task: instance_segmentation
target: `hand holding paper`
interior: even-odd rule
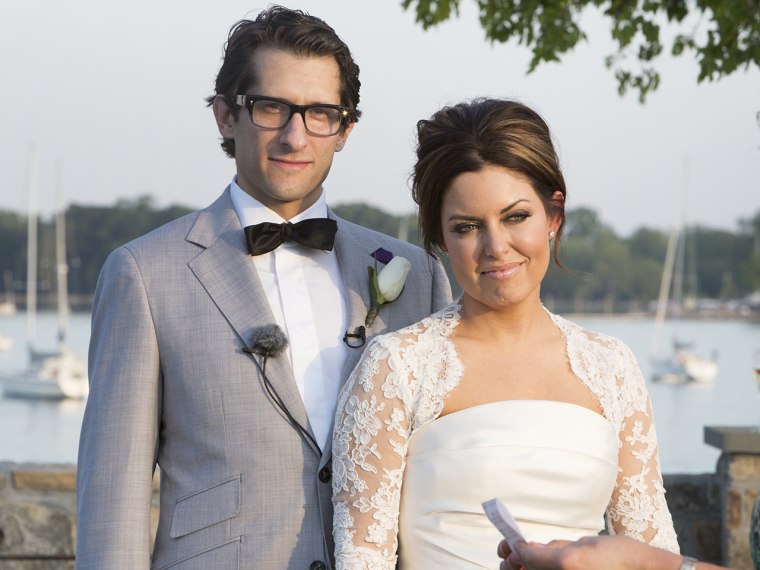
[[[489,519],[505,538],[511,550],[515,551],[515,545],[517,541],[526,541],[520,530],[512,514],[500,499],[495,498],[481,504],[484,511]]]

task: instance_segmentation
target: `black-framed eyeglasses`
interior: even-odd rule
[[[257,95],[241,94],[235,97],[236,104],[245,107],[249,112],[252,124],[257,127],[269,130],[276,130],[284,128],[289,122],[295,113],[301,114],[306,131],[313,136],[326,137],[335,135],[340,131],[343,125],[352,120],[354,113],[351,108],[339,105],[323,104],[297,105],[282,99]]]

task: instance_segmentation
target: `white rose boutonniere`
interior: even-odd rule
[[[377,315],[381,305],[394,301],[400,295],[411,267],[409,260],[400,256],[394,256],[386,265],[383,269],[378,272],[376,265],[368,267],[371,291],[371,304],[370,309],[365,319],[365,327],[371,326],[374,320]]]
[[[389,303],[398,298],[402,291],[412,265],[409,260],[400,256],[396,256],[381,247],[371,254],[375,261],[373,265],[367,268],[369,277],[370,291],[370,307],[362,326],[357,326],[353,333],[346,332],[342,340],[351,348],[359,348],[366,343],[366,329],[372,325],[382,305]],[[378,261],[385,264],[385,267],[378,271],[377,265]]]

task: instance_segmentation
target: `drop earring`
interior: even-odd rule
[[[554,239],[556,235],[556,232],[554,231],[550,231],[549,233],[549,237],[550,241]]]

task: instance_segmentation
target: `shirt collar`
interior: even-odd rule
[[[237,215],[242,227],[265,222],[276,223],[282,223],[288,221],[295,223],[307,219],[328,217],[324,189],[313,205],[289,220],[285,220],[242,189],[236,181],[234,176],[230,186],[230,195]]]

